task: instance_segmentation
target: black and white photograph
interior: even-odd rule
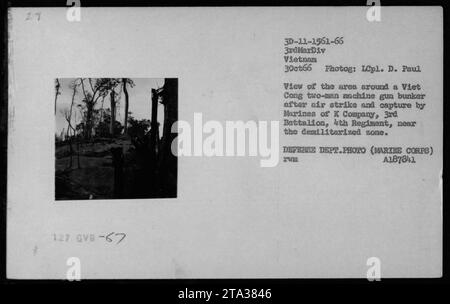
[[[173,198],[177,196],[177,158],[171,151],[171,145],[177,134],[171,132],[171,126],[177,119],[177,84],[177,79],[167,78],[134,79],[129,78],[55,78],[55,200],[120,199],[147,198]]]

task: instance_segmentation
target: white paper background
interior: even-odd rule
[[[442,8],[382,8],[382,22],[369,23],[366,19],[366,8],[302,8],[82,8],[82,22],[67,22],[65,9],[22,8],[10,10],[10,80],[8,160],[7,272],[9,278],[65,278],[67,257],[79,257],[82,264],[82,278],[141,278],[366,277],[366,259],[376,255],[382,262],[382,277],[435,277],[441,275],[442,241],[442,205],[439,185],[442,162]],[[54,202],[54,77],[175,77],[179,79],[179,119],[193,121],[193,112],[202,112],[204,120],[279,120],[282,112],[283,81],[363,83],[362,74],[320,74],[320,66],[325,63],[358,65],[365,64],[401,64],[422,65],[423,73],[398,76],[398,82],[422,82],[427,94],[427,107],[418,120],[422,121],[415,130],[394,131],[388,138],[362,137],[357,140],[326,137],[290,138],[280,137],[280,144],[321,145],[373,144],[434,146],[434,156],[422,158],[414,165],[382,165],[381,157],[355,156],[302,155],[299,164],[280,164],[274,168],[260,168],[258,158],[178,158],[178,199]],[[312,73],[284,75],[283,70],[283,44],[286,37],[345,36],[345,45],[328,50]],[[93,243],[53,242],[53,233],[82,234],[86,233],[103,234],[112,231],[128,233],[122,244],[114,246],[98,239]],[[394,75],[365,75],[368,83],[394,82]],[[25,21],[28,12],[41,12],[40,20]]]

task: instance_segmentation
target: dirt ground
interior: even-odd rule
[[[113,197],[114,177],[114,169],[110,149],[114,147],[122,147],[124,154],[124,169],[126,178],[125,181],[125,188],[129,189],[131,188],[126,186],[133,182],[133,175],[135,164],[134,149],[130,140],[126,138],[118,139],[100,140],[90,143],[84,143],[80,145],[79,158],[79,167],[78,162],[77,144],[73,143],[72,146],[74,152],[72,156],[72,165],[70,159],[70,149],[68,144],[56,147],[55,180],[55,195],[57,200],[88,199],[109,199]]]

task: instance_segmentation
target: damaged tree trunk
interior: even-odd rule
[[[60,83],[58,78],[56,78],[55,81],[55,90],[56,88],[55,99],[54,108],[55,114],[56,116],[57,102],[57,98],[60,93],[59,91],[60,89]]]
[[[110,134],[113,138],[114,134],[115,120],[116,109],[115,98],[115,93],[113,89],[110,94],[111,109],[110,126]]]
[[[158,130],[159,126],[158,125],[157,117],[158,107],[158,95],[155,89],[152,89],[152,97],[151,95],[152,106],[151,111],[152,109],[151,118],[150,140],[150,156],[153,166],[156,162],[156,151],[158,144],[158,142],[159,138],[157,138]]]
[[[123,90],[125,97],[125,109],[124,126],[124,134],[127,134],[128,117],[129,101],[129,97],[127,89],[127,79],[125,78],[122,79],[123,83]]]

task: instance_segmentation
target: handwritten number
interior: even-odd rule
[[[126,235],[127,234],[123,233],[110,232],[109,234],[105,235],[101,235],[98,237],[104,238],[109,243],[113,242],[114,240],[116,245],[123,241],[125,239]]]
[[[31,13],[33,12],[27,12],[27,14],[25,20],[26,21],[32,21],[34,18],[36,21],[40,21],[41,16],[41,12]]]
[[[116,235],[121,236],[122,236],[121,239],[116,243],[119,244],[126,236],[126,234],[124,233],[116,233]]]

